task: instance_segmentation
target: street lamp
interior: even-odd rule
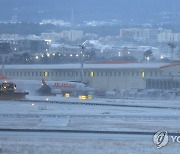
[[[81,62],[80,60],[81,66],[81,83],[85,82],[84,81],[84,58],[83,54],[84,56],[84,51],[85,47],[84,42],[81,46],[80,44],[79,46],[81,50],[80,54],[81,56],[81,60],[80,58]]]
[[[169,42],[171,43],[168,43],[169,48],[170,47],[172,55],[171,66],[171,70],[172,84],[172,89],[173,87],[173,64],[174,60],[173,53],[174,55],[174,50],[176,47],[176,46],[173,42]]]

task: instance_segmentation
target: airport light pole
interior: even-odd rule
[[[81,83],[85,82],[84,81],[84,53],[85,47],[84,42],[81,46],[80,44],[79,46],[81,50],[80,54],[81,56],[80,62],[81,64]]]
[[[174,50],[176,47],[176,46],[173,42],[169,42],[171,43],[168,43],[169,48],[170,46],[172,56],[171,65],[171,73],[172,85],[172,89],[173,87],[173,69],[174,55]]]

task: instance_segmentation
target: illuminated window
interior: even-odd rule
[[[93,77],[94,77],[94,72],[92,72],[94,71],[90,72],[90,76]]]
[[[143,70],[141,73],[142,78],[146,77],[145,76],[145,72]]]
[[[47,77],[48,76],[48,72],[46,72],[48,71],[44,72],[44,76]]]

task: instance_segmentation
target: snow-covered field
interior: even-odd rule
[[[48,97],[48,100],[70,102],[83,102],[111,104],[138,105],[150,107],[154,106],[157,107],[171,107],[169,108],[154,108],[134,107],[112,106],[101,106],[70,104],[63,104],[49,103],[46,101],[47,97],[28,96],[27,99],[38,100],[42,100],[45,102],[36,102],[0,101],[0,128],[16,128],[39,129],[55,129],[88,130],[104,130],[123,131],[156,132],[159,130],[166,130],[169,132],[179,132],[180,124],[179,125],[180,115],[179,100],[133,100],[111,99],[100,99],[95,98],[91,100],[87,100],[83,101],[76,98],[64,98],[60,96],[52,97]],[[161,149],[156,149],[156,148],[152,140],[153,136],[139,136],[123,135],[107,137],[108,136],[102,137],[98,135],[92,137],[91,134],[82,136],[80,136],[69,134],[61,134],[49,135],[37,135],[29,134],[28,136],[14,135],[6,135],[2,131],[0,134],[0,153],[157,153],[178,153],[179,145],[178,143],[170,144]]]

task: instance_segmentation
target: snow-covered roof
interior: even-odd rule
[[[124,64],[84,64],[84,69],[155,69],[162,68],[170,66],[170,64],[168,63],[128,63]],[[5,65],[4,69],[46,69],[44,70],[49,69],[79,69],[81,68],[81,64],[36,64],[32,65],[32,64],[30,65]],[[180,65],[180,64],[176,64],[176,65]]]

